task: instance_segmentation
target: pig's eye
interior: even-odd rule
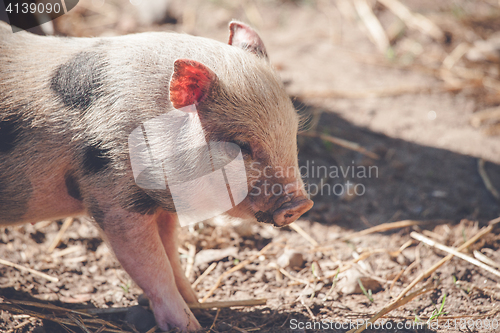
[[[243,154],[247,154],[251,156],[252,156],[252,151],[251,147],[249,143],[237,140],[234,140],[233,143],[237,144],[240,148]]]

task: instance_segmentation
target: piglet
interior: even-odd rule
[[[144,130],[148,121],[177,113],[185,115],[188,122],[197,123],[195,139],[173,142],[174,136],[165,136],[165,145],[179,150],[169,153],[171,163],[156,164],[169,175],[184,169],[197,169],[178,159],[187,156],[189,161],[204,160],[209,167],[201,174],[206,175],[224,169],[225,180],[240,189],[238,203],[232,195],[232,206],[224,213],[234,216],[284,226],[294,221],[313,206],[304,190],[298,167],[296,138],[298,126],[298,116],[279,78],[270,65],[262,40],[252,28],[240,22],[230,22],[229,44],[182,34],[156,32],[104,38],[67,38],[38,36],[25,32],[13,33],[9,26],[0,22],[0,225],[10,225],[71,216],[88,215],[92,217],[123,267],[149,298],[158,326],[165,331],[174,327],[193,332],[201,327],[186,303],[199,302],[182,270],[178,254],[177,234],[180,212],[200,197],[210,197],[210,188],[194,186],[185,205],[175,200],[173,179],[157,175],[161,186],[145,186],[132,164],[137,146],[131,145],[131,135],[138,129]],[[234,179],[229,161],[217,164],[214,157],[219,148],[221,155],[241,162],[243,173]],[[238,148],[226,153],[224,143]],[[214,190],[212,197],[220,198],[222,192]],[[162,147],[161,140],[154,145]]]

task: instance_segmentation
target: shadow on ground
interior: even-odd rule
[[[326,224],[335,224],[356,230],[386,222],[407,219],[430,220],[444,219],[456,223],[465,218],[483,223],[500,216],[500,205],[486,188],[478,172],[478,159],[446,150],[425,146],[386,136],[352,124],[341,118],[331,110],[303,104],[296,99],[296,108],[307,114],[312,115],[307,126],[317,133],[326,134],[356,143],[381,157],[377,160],[318,138],[299,135],[299,162],[306,184],[316,205],[304,218]],[[494,186],[500,189],[500,165],[487,162],[485,168]],[[353,196],[345,195],[349,189]],[[346,187],[347,182],[353,185]]]

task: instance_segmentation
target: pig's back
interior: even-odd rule
[[[279,80],[266,61],[244,50],[205,38],[173,33],[148,33],[106,38],[77,38],[43,37],[24,32],[12,34],[6,24],[0,24],[0,138],[5,135],[10,145],[0,145],[0,224],[33,221],[29,218],[49,218],[82,213],[82,203],[68,194],[65,183],[71,172],[80,173],[80,177],[88,177],[84,167],[89,154],[101,154],[109,162],[99,176],[103,182],[124,179],[133,180],[128,155],[128,136],[141,122],[172,110],[169,98],[169,84],[175,60],[181,58],[196,60],[211,68],[224,86],[230,87],[231,93],[245,95],[258,100],[275,101],[278,95],[286,99]],[[89,180],[89,184],[97,183]]]

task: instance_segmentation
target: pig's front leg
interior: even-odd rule
[[[171,263],[160,238],[157,221],[161,214],[145,215],[130,213],[120,209],[115,209],[107,212],[103,217],[104,223],[100,223],[104,230],[105,235],[117,258],[131,277],[144,291],[151,303],[157,323],[162,330],[167,330],[173,327],[177,327],[184,331],[193,331],[201,327],[181,295],[176,284],[176,277]]]
[[[178,289],[186,302],[191,303],[199,303],[196,294],[192,288],[190,283],[181,267],[178,249],[178,238],[177,234],[179,226],[177,215],[165,212],[161,212],[157,220],[159,232],[163,244],[175,277],[175,281]]]

